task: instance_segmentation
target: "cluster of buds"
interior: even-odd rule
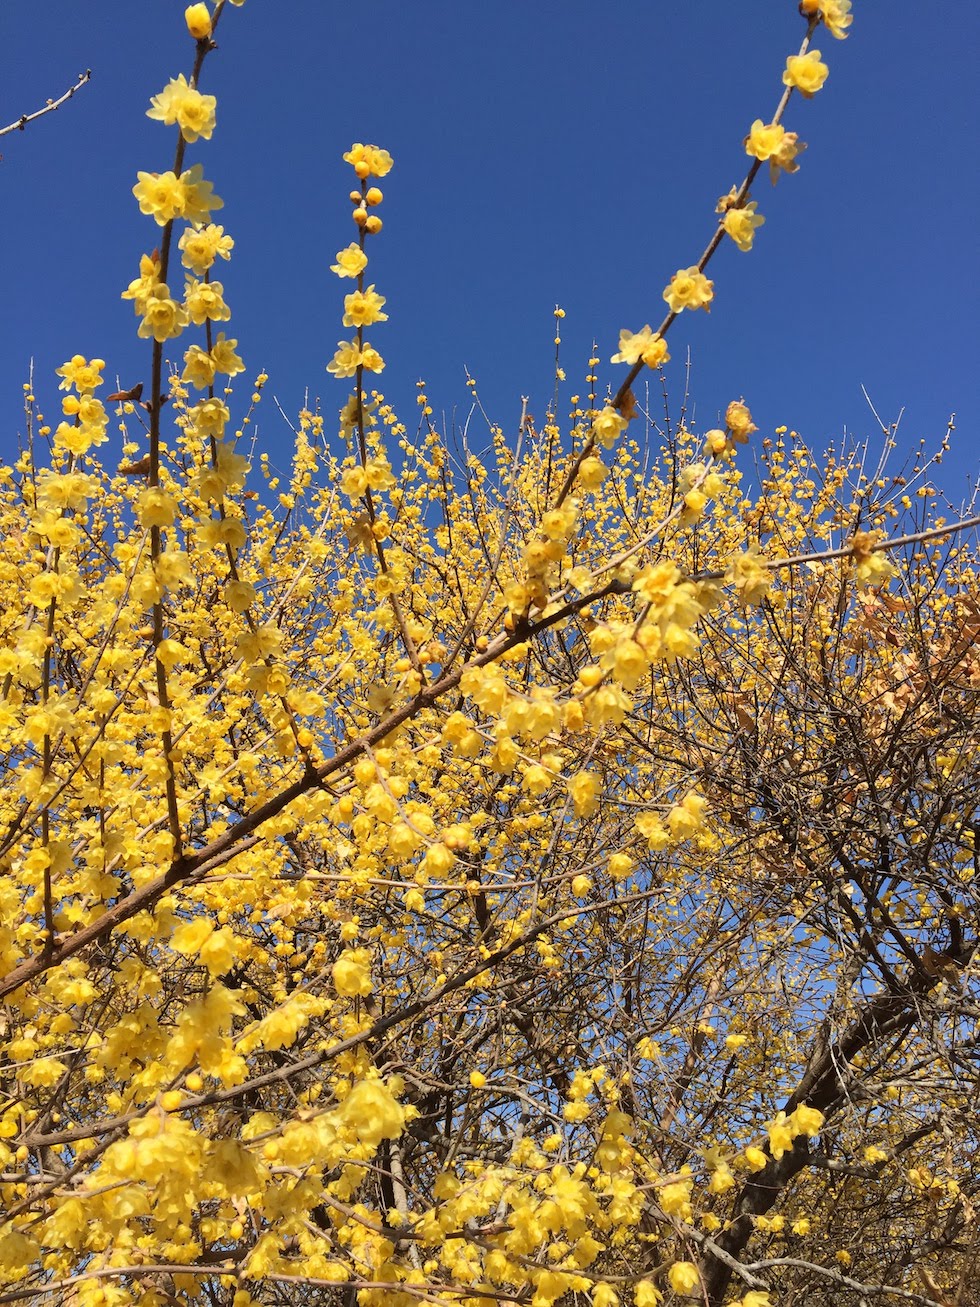
[[[371,180],[385,177],[393,165],[391,155],[380,147],[356,143],[342,156],[353,168],[360,185],[349,193],[353,207],[352,217],[358,229],[358,240],[337,253],[337,261],[330,269],[340,278],[356,280],[356,289],[345,297],[343,326],[356,328],[356,337],[351,340],[338,342],[338,348],[326,370],[339,378],[358,377],[358,392],[363,369],[378,373],[385,367],[383,358],[364,338],[364,327],[388,320],[382,311],[385,301],[372,284],[365,287],[365,272],[368,262],[365,246],[367,236],[380,233],[383,223],[376,210],[383,200],[383,192]]]

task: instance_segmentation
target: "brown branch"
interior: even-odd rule
[[[55,100],[50,100],[40,109],[32,113],[23,115],[15,121],[0,129],[0,137],[15,131],[23,131],[29,123],[33,122],[48,113],[58,109],[75,95],[78,90],[90,81],[92,75],[91,70],[87,70],[79,75],[76,81],[62,96]]]

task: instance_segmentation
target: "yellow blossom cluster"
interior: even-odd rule
[[[83,1307],[154,1307],[208,1299],[242,1307],[324,1293],[383,1307],[433,1300],[636,1307],[703,1299],[769,1307],[785,1279],[824,1287],[828,1261],[867,1281],[941,1210],[952,1258],[971,1217],[965,1183],[976,1134],[950,1043],[962,1037],[972,944],[978,616],[975,549],[952,557],[950,593],[937,583],[935,554],[890,593],[885,525],[905,488],[868,484],[864,450],[818,462],[797,433],[759,442],[757,482],[746,480],[734,457],[757,429],[742,399],[705,429],[672,417],[668,442],[629,391],[605,393],[597,356],[565,424],[555,402],[538,424],[526,409],[516,437],[488,418],[483,444],[440,431],[423,382],[413,431],[366,378],[385,366],[363,333],[388,318],[366,258],[392,157],[374,145],[352,145],[354,240],[336,254],[346,340],[327,369],[355,381],[332,442],[316,405],[299,411],[291,457],[237,448],[267,378],[259,373],[242,416],[235,381],[244,372],[218,267],[235,243],[209,216],[220,204],[183,150],[213,136],[216,104],[196,84],[226,3],[186,7],[196,75],[173,79],[151,102],[150,117],[178,130],[173,172],[141,175],[136,197],[166,234],[127,289],[159,379],[167,341],[195,329],[168,378],[99,399],[105,362],[78,354],[57,370],[62,421],[51,430],[32,391],[24,399],[34,438],[0,480],[0,1148],[0,1296],[47,1296]],[[711,240],[748,249],[762,220],[746,191],[732,191]],[[664,333],[623,330],[613,362],[661,368],[669,361]],[[678,272],[664,294],[671,314],[711,302],[705,259]],[[751,157],[791,168],[796,138],[760,121]],[[816,50],[789,60],[786,84],[812,94],[827,75]],[[803,9],[843,36],[850,6],[829,1]],[[848,1184],[815,1163],[831,1124]],[[901,1216],[870,1235],[864,1213],[883,1197]],[[943,1128],[907,1147],[907,1130],[939,1111]],[[898,1012],[905,1047],[873,1043]],[[122,460],[104,459],[115,401]],[[873,880],[892,827],[895,868]],[[764,1250],[794,1240],[792,1266]]]

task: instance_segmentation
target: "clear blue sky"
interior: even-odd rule
[[[754,117],[768,118],[779,94],[781,69],[804,32],[793,0],[630,4],[577,0],[339,4],[324,0],[253,0],[226,13],[201,88],[219,96],[215,139],[189,148],[226,203],[219,217],[236,241],[234,261],[221,273],[250,377],[264,367],[285,410],[296,412],[307,388],[330,412],[348,392],[323,371],[341,335],[342,285],[327,269],[352,236],[343,150],[355,139],[381,144],[394,154],[371,270],[391,317],[370,334],[388,361],[382,389],[412,423],[416,380],[425,376],[437,413],[466,412],[465,364],[495,418],[513,429],[523,393],[540,414],[552,390],[554,304],[564,306],[566,396],[578,389],[595,336],[608,381],[623,374],[608,364],[620,327],[659,322],[668,275],[696,259],[713,227],[715,200],[742,176],[747,161],[740,143]],[[799,174],[755,189],[766,220],[749,255],[727,242],[712,266],[717,298],[711,314],[685,312],[671,331],[670,390],[680,398],[685,350],[691,347],[696,417],[710,426],[730,398],[744,394],[764,430],[786,421],[813,443],[874,429],[861,383],[889,422],[905,407],[902,445],[940,438],[950,411],[957,411],[956,445],[942,472],[942,488],[957,501],[978,468],[977,138],[976,77],[980,25],[974,0],[858,0],[851,38],[818,42],[832,70],[826,87],[810,102],[795,96],[785,123],[809,143]],[[0,20],[0,119],[4,124],[60,93],[88,66],[94,79],[67,107],[0,141],[0,254],[4,309],[0,358],[0,456],[10,457],[23,426],[20,389],[33,355],[38,396],[53,414],[54,369],[75,352],[104,357],[125,386],[148,375],[149,346],[136,338],[132,307],[118,298],[157,235],[130,195],[136,172],[171,167],[175,132],[144,117],[150,96],[193,61],[181,0],[49,0],[42,6],[4,4]],[[281,457],[289,434],[269,401],[260,420],[261,445]]]

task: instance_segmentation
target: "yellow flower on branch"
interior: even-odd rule
[[[626,363],[632,366],[640,360],[649,367],[655,368],[669,361],[666,341],[647,324],[638,333],[633,333],[626,329],[620,330],[619,351],[611,358],[611,363]]]
[[[185,8],[185,20],[189,34],[197,40],[201,40],[211,35],[212,28],[211,17],[207,5],[203,3],[195,3]]]
[[[744,142],[747,155],[763,161],[769,161],[771,180],[775,183],[781,170],[790,173],[798,170],[797,156],[806,146],[799,141],[796,133],[786,131],[781,124],[764,124],[760,118],[753,122],[749,133]]]
[[[216,97],[203,94],[189,84],[182,73],[177,78],[170,81],[163,91],[151,98],[151,108],[146,115],[167,125],[178,125],[184,140],[191,144],[200,138],[210,141],[215,125]]]
[[[363,250],[355,243],[351,243],[349,246],[337,253],[337,264],[331,265],[331,269],[338,277],[356,279],[367,265],[368,259]]]
[[[726,233],[733,239],[739,250],[747,252],[752,248],[755,230],[765,222],[764,216],[756,214],[757,202],[751,202],[743,207],[729,209],[725,214],[722,225]]]
[[[814,49],[802,55],[794,55],[787,58],[783,79],[784,84],[799,90],[804,97],[811,98],[823,85],[829,73],[829,67],[821,61],[821,51]]]
[[[681,269],[676,272],[662,294],[672,313],[681,313],[685,308],[695,309],[703,307],[707,309],[713,298],[713,283],[695,265],[686,269]]]
[[[385,297],[377,294],[373,284],[364,291],[356,291],[345,297],[344,305],[345,311],[342,322],[345,327],[361,327],[388,320],[388,315],[380,311],[386,302]]]

